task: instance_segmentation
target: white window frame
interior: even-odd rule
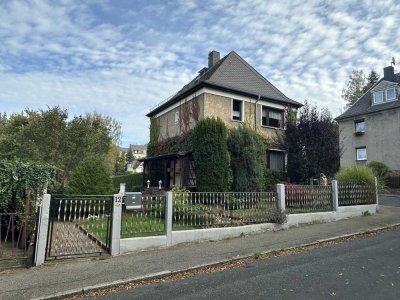
[[[240,100],[233,98],[231,100],[231,121],[236,122],[243,122],[244,120],[244,101],[242,100]],[[236,120],[232,117],[234,117],[233,113],[234,115],[233,105],[234,101],[237,101],[241,103],[240,106],[240,120]]]
[[[285,129],[285,111],[281,109],[276,108],[265,105],[262,105],[261,108],[261,126],[264,127],[278,129]],[[280,127],[277,127],[263,124],[263,113],[265,107],[267,109],[267,113],[272,110],[273,111],[278,112],[281,114],[281,118],[280,123],[282,123]]]
[[[354,127],[355,133],[365,133],[366,126],[365,119],[356,119],[358,120],[354,120]],[[357,124],[359,123],[364,123],[364,130],[360,131],[357,130]]]
[[[366,161],[367,159],[367,150],[365,146],[363,147],[356,147],[356,161]],[[359,155],[358,150],[362,150],[360,149],[365,149],[365,158],[360,158]]]
[[[377,92],[373,92],[374,104],[379,104],[383,103],[383,91],[375,91]],[[376,95],[379,93],[381,96],[381,101],[379,102],[376,101]]]
[[[396,100],[396,90],[393,86],[392,88],[389,88],[385,90],[386,101],[391,101]],[[394,97],[392,98],[388,98],[388,92],[389,90],[393,90],[394,94]]]

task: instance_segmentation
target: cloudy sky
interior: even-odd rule
[[[392,56],[400,59],[394,48],[400,44],[400,5],[394,1],[274,1],[252,0],[247,1],[203,0],[196,1],[96,0],[91,1],[75,0],[44,1],[40,0],[0,0],[0,112],[20,112],[26,108],[37,109],[57,105],[69,110],[71,115],[96,111],[113,117],[122,123],[123,136],[122,145],[146,143],[148,139],[148,121],[145,115],[154,106],[177,91],[207,64],[207,55],[210,50],[220,51],[222,57],[233,49],[289,97],[301,102],[306,100],[321,107],[328,107],[334,117],[343,111],[344,103],[340,95],[353,68],[368,72],[373,67],[381,76],[383,67],[389,65]]]

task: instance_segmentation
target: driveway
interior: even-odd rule
[[[379,195],[379,204],[382,205],[387,206],[400,207],[400,195],[394,195],[383,194]]]

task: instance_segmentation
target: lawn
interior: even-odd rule
[[[240,226],[245,224],[269,222],[269,208],[242,209],[226,210],[208,207],[199,210],[199,205],[195,205],[198,211],[185,211],[175,212],[176,219],[173,220],[173,230],[189,230],[207,228],[229,226]],[[158,214],[154,215],[150,212],[145,213],[139,212],[125,212],[122,214],[121,229],[121,238],[130,238],[139,237],[158,236],[165,235],[164,224],[166,220]],[[107,235],[107,219],[90,219],[84,221],[80,224],[84,230],[91,234],[101,241],[105,242]],[[180,213],[182,218],[177,217]]]

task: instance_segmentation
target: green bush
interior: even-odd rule
[[[388,166],[381,162],[377,161],[371,161],[367,166],[372,169],[372,170],[377,178],[381,180],[384,179],[390,170]]]
[[[267,192],[272,190],[275,186],[275,185],[284,180],[285,180],[285,173],[279,170],[272,170],[265,167],[264,169],[263,176],[264,174],[263,183],[263,191],[265,191]]]
[[[68,183],[67,187],[67,191],[69,194],[92,195],[101,195],[112,194],[113,192],[112,180],[107,167],[104,162],[101,158],[93,157],[89,157],[78,164],[76,168],[73,172]]]
[[[336,173],[335,178],[337,180],[341,182],[362,182],[374,185],[374,177],[375,177],[373,172],[372,169],[366,166],[359,166],[353,165],[355,166],[346,167],[341,169]]]
[[[266,156],[265,154],[266,144],[262,137],[257,132],[246,126],[241,126],[237,129],[231,129],[227,142],[231,158],[231,164],[233,176],[233,190],[239,192],[258,192],[262,190],[263,182],[263,169],[266,164]]]
[[[229,186],[230,170],[229,155],[227,147],[227,130],[223,121],[218,118],[204,118],[197,123],[193,132],[193,154],[195,169],[197,191],[218,192],[222,192],[227,191]]]
[[[112,179],[113,184],[115,193],[116,192],[118,192],[120,187],[120,183],[126,183],[126,191],[129,192],[137,192],[141,191],[143,184],[143,173],[133,173],[131,174],[117,176],[113,176]]]
[[[400,171],[391,171],[386,175],[385,179],[385,183],[386,183],[388,187],[393,188],[400,188]]]

